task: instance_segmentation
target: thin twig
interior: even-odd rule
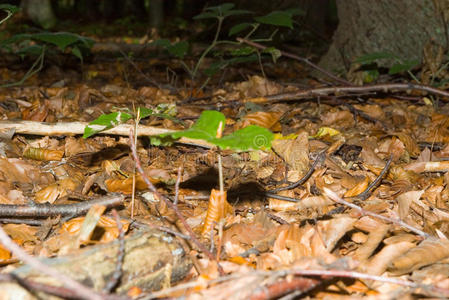
[[[372,190],[379,184],[387,172],[391,164],[393,159],[393,155],[391,154],[385,166],[375,180],[361,193],[354,198],[356,198],[362,200],[362,201],[367,199],[371,194]]]
[[[137,169],[151,192],[153,192],[156,197],[160,200],[164,201],[167,205],[167,206],[173,210],[189,234],[192,241],[210,260],[214,261],[215,259],[214,255],[210,252],[207,249],[197,238],[195,234],[189,225],[184,217],[180,212],[176,205],[175,205],[166,197],[157,191],[155,187],[151,182],[148,177],[145,173],[141,165],[140,160],[137,154],[137,150],[136,145],[133,138],[134,134],[131,129],[129,133],[132,154],[136,164]],[[221,274],[224,274],[223,270],[218,263],[218,269]]]
[[[263,102],[294,101],[301,99],[305,99],[333,95],[338,95],[354,93],[354,95],[361,93],[372,92],[388,92],[392,93],[396,91],[405,91],[414,90],[427,92],[431,94],[441,96],[449,99],[449,92],[429,86],[410,83],[395,83],[391,84],[383,84],[360,86],[350,86],[328,87],[297,91],[298,92],[285,93],[258,98],[251,98],[245,99],[245,102]]]
[[[279,195],[270,192],[266,192],[264,193],[265,197],[269,197],[270,198],[282,200],[292,202],[299,202],[302,200],[300,199],[299,199],[291,197]]]
[[[93,205],[100,205],[108,207],[118,206],[124,202],[124,196],[119,194],[114,194],[112,195],[106,196],[96,199],[73,204],[65,204],[57,205],[47,204],[21,205],[0,204],[0,217],[50,217],[60,215],[77,216],[86,213]]]
[[[344,200],[331,190],[325,187],[324,188],[324,194],[333,201],[344,205],[357,210],[363,215],[368,215],[385,221],[391,223],[396,224],[405,228],[425,238],[431,237],[430,235],[406,223],[399,219],[395,219],[383,216],[370,211],[365,210],[359,206]]]
[[[0,242],[17,257],[38,271],[54,278],[62,283],[64,287],[68,288],[81,298],[85,299],[96,300],[101,300],[105,298],[100,294],[76,281],[64,274],[48,266],[37,259],[28,254],[15,243],[11,239],[5,232],[0,225]]]
[[[306,174],[300,179],[298,181],[286,186],[274,189],[267,191],[270,193],[276,193],[280,191],[289,190],[297,187],[302,184],[308,180],[315,170],[318,163],[322,163],[324,161],[326,154],[324,150],[323,152],[319,153],[312,165]]]
[[[119,239],[119,245],[116,265],[113,274],[102,291],[106,293],[111,293],[118,284],[123,273],[122,269],[124,260],[125,252],[124,232],[123,227],[118,214],[116,210],[113,208],[112,213],[115,219],[119,233],[118,241]]]
[[[312,62],[306,58],[295,55],[281,50],[280,52],[282,56],[283,56],[297,60],[306,64],[333,79],[336,81],[346,85],[351,85],[353,84],[348,81],[343,79],[320,67]],[[258,43],[241,38],[237,38],[238,42],[247,44],[253,47],[263,50],[267,48],[267,47]]]
[[[182,168],[181,165],[178,169],[177,178],[175,185],[175,194],[174,205],[176,205],[178,204],[179,196],[179,186],[181,181],[182,173]]]

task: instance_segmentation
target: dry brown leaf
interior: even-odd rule
[[[21,244],[28,242],[35,242],[37,239],[36,234],[38,230],[38,228],[37,227],[24,224],[8,224],[1,226],[4,230],[13,240],[17,240],[21,241]]]
[[[449,241],[447,240],[429,238],[420,243],[419,245],[411,249],[390,263],[388,270],[392,273],[396,275],[400,275],[408,273],[418,269],[424,266],[429,265],[436,263],[441,260],[449,257]]]
[[[257,125],[269,129],[274,132],[282,130],[281,126],[278,119],[282,116],[282,113],[273,111],[269,112],[258,111],[258,112],[251,113],[244,116],[242,122],[237,124],[235,129],[240,129],[246,127],[250,125]]]
[[[405,170],[412,171],[416,173],[433,172],[447,172],[449,169],[449,161],[438,161],[436,162],[415,162],[405,165],[404,168]]]
[[[354,197],[360,194],[366,190],[369,184],[369,179],[370,178],[366,177],[365,178],[349,190],[345,192],[344,197]]]
[[[371,219],[370,226],[372,228],[369,232],[369,234],[366,242],[359,247],[355,252],[352,257],[354,259],[362,262],[369,258],[379,245],[382,241],[389,230],[390,226],[377,221]],[[356,223],[356,225],[360,225],[358,224]]]
[[[397,258],[413,247],[415,247],[415,244],[410,242],[400,242],[385,246],[380,252],[375,255],[367,262],[359,267],[359,270],[364,273],[375,275],[380,275],[384,273],[387,269],[388,265]]]
[[[411,203],[420,199],[424,192],[423,190],[419,191],[410,191],[402,194],[397,197],[398,205],[399,216],[402,220],[408,216]]]
[[[333,218],[329,220],[320,221],[317,226],[319,233],[320,233],[324,243],[329,252],[331,252],[339,240],[349,231],[353,229],[353,225],[357,219],[344,216],[339,217]]]
[[[105,216],[100,216],[97,223],[95,223],[96,227],[100,227],[104,230],[99,231],[100,236],[93,236],[94,241],[97,241],[101,243],[106,243],[111,241],[117,238],[119,234],[116,224],[115,220],[109,217]],[[60,230],[60,234],[68,234],[72,237],[70,238],[73,242],[73,236],[79,234],[85,220],[85,217],[77,217],[63,224]],[[129,227],[129,221],[121,219],[121,221],[123,227],[123,231],[126,232]],[[87,240],[85,241],[80,241],[83,243],[87,243],[91,241]]]
[[[309,152],[308,133],[304,131],[299,133],[297,138],[294,140],[273,140],[272,145],[273,149],[282,157],[289,166],[291,170],[299,172],[300,176],[304,175],[308,171],[309,167]]]
[[[281,92],[283,88],[282,86],[274,82],[270,81],[265,78],[255,75],[250,77],[248,81],[242,82],[237,84],[232,88],[236,91],[240,92],[241,98],[248,98],[261,97],[269,95],[277,94]]]

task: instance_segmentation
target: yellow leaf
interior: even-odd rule
[[[321,127],[318,131],[314,136],[310,136],[313,138],[319,138],[328,135],[331,137],[342,134],[337,130],[330,127]]]

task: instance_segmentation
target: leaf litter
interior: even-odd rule
[[[121,236],[115,220],[104,206],[92,206],[81,214],[67,214],[53,222],[47,213],[13,217],[2,212],[8,205],[56,207],[60,205],[74,205],[116,193],[125,195],[119,213],[125,240],[140,230],[156,229],[165,231],[182,245],[189,263],[182,277],[170,283],[170,276],[159,285],[139,284],[138,279],[119,291],[124,294],[155,298],[185,296],[189,299],[268,299],[296,292],[313,298],[366,296],[392,298],[418,296],[447,297],[449,293],[449,242],[448,141],[449,119],[445,102],[437,109],[424,100],[425,95],[415,92],[416,102],[396,98],[394,93],[374,94],[358,99],[344,95],[315,98],[294,102],[263,102],[264,97],[301,90],[257,75],[249,76],[243,81],[230,81],[197,94],[204,100],[186,101],[192,90],[187,88],[164,89],[131,83],[136,79],[132,76],[125,80],[117,65],[102,63],[85,66],[92,78],[60,87],[50,85],[58,79],[48,74],[32,78],[28,86],[4,89],[1,96],[4,106],[0,107],[3,120],[49,122],[91,121],[106,113],[131,112],[137,107],[155,109],[159,103],[177,108],[173,119],[152,115],[137,126],[151,126],[174,130],[196,129],[196,122],[203,110],[220,110],[225,116],[225,136],[252,125],[268,128],[275,134],[271,149],[257,150],[242,147],[243,152],[179,143],[154,146],[145,137],[137,140],[137,151],[144,174],[137,171],[129,137],[100,134],[84,139],[79,135],[64,133],[48,136],[16,134],[11,137],[2,136],[0,164],[0,217],[5,232],[29,254],[56,259],[65,255],[76,255],[97,245],[113,243]],[[0,256],[4,273],[19,267],[17,257],[2,246]],[[218,189],[218,169],[217,152],[221,154],[225,189],[224,196]],[[266,67],[265,74],[279,74],[278,65]],[[156,186],[158,193],[148,188],[145,176]],[[281,291],[275,297],[263,292],[263,287],[268,291]],[[192,230],[202,249],[194,242],[187,226]],[[176,205],[176,212],[160,195]],[[319,87],[318,82],[308,81],[309,87]],[[259,98],[258,104],[244,100]]]

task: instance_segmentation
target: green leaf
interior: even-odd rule
[[[194,20],[205,19],[217,18],[219,15],[217,13],[213,12],[202,12],[204,13],[200,13],[200,14],[193,17]]]
[[[25,56],[37,56],[41,55],[43,50],[44,46],[40,45],[33,45],[25,47],[24,47],[20,49],[17,53],[19,55],[23,58]]]
[[[8,12],[13,14],[21,10],[20,9],[20,8],[14,5],[6,4],[0,4],[0,10],[4,10]]]
[[[230,59],[219,61],[217,61],[211,64],[204,72],[207,76],[212,76],[221,70],[232,64],[243,63],[257,61],[257,54],[253,54],[248,56],[235,57]]]
[[[78,58],[79,58],[82,63],[83,61],[83,56],[81,51],[78,46],[74,46],[71,50],[72,54]]]
[[[158,46],[166,48],[167,47],[171,46],[171,42],[167,39],[159,39],[157,40],[156,40],[152,42],[148,43],[148,46]]]
[[[232,27],[229,31],[228,36],[231,36],[236,34],[254,25],[251,23],[241,23]]]
[[[99,117],[95,120],[91,122],[86,126],[84,131],[83,138],[87,138],[93,135],[102,131],[107,130],[127,121],[132,118],[131,114],[120,112],[115,112],[108,114],[104,114]]]
[[[273,11],[267,15],[259,17],[255,17],[254,19],[258,22],[264,24],[279,26],[283,27],[287,27],[291,29],[293,28],[293,23],[292,16],[290,13],[283,11]]]
[[[176,43],[167,47],[168,52],[178,58],[183,59],[184,57],[187,53],[189,47],[189,43],[186,41],[182,41],[177,43]]]
[[[65,50],[65,48],[76,43],[81,43],[88,47],[89,47],[93,44],[92,40],[81,36],[76,34],[63,32],[56,32],[54,33],[40,33],[31,35],[31,39],[36,40],[43,41],[55,45],[63,51]]]
[[[358,57],[355,61],[355,63],[359,63],[363,65],[370,64],[375,62],[380,59],[397,59],[397,56],[389,52],[375,52],[373,53],[368,54]]]
[[[140,111],[139,115],[140,119],[143,119],[154,114],[154,111],[151,109],[143,107],[139,107],[138,110]]]
[[[7,15],[1,21],[0,19],[0,24],[1,24],[7,20],[13,15],[20,10],[20,8],[16,6],[8,4],[0,4],[0,10],[6,11]]]
[[[280,50],[273,47],[268,47],[263,50],[262,53],[267,53],[271,55],[274,63],[276,63],[277,59],[281,57],[282,55]]]
[[[224,115],[217,111],[203,111],[196,123],[189,129],[182,131],[172,133],[162,134],[156,137],[156,139],[152,138],[152,143],[161,144],[170,140],[168,137],[175,139],[182,137],[186,137],[190,138],[203,140],[213,144],[223,149],[231,149],[237,151],[245,151],[263,149],[267,149],[271,147],[271,142],[274,136],[268,129],[253,125],[244,128],[221,138],[216,137],[220,123],[225,124],[226,119]]]
[[[250,14],[253,12],[246,10],[232,10],[228,11],[224,13],[223,12],[223,17],[233,16],[238,15]]]
[[[236,49],[234,49],[229,53],[233,56],[246,56],[251,54],[257,51],[256,50],[254,47],[247,46],[243,46],[245,47],[240,47]]]
[[[181,137],[186,137],[196,139],[201,139],[207,141],[214,140],[216,137],[220,122],[221,123],[225,124],[225,116],[221,113],[217,111],[203,111],[196,123],[189,129],[182,131],[169,134],[165,134],[160,136],[165,136],[170,135],[174,138],[177,139]]]
[[[392,75],[406,71],[409,71],[419,64],[419,61],[417,60],[409,60],[411,61],[406,61],[403,63],[394,64],[394,65],[390,67],[389,71],[389,75]]]
[[[265,128],[258,126],[254,125],[250,125],[220,139],[216,139],[210,142],[216,145],[223,149],[231,149],[237,151],[246,151],[264,149],[269,149],[274,136],[272,132]]]

